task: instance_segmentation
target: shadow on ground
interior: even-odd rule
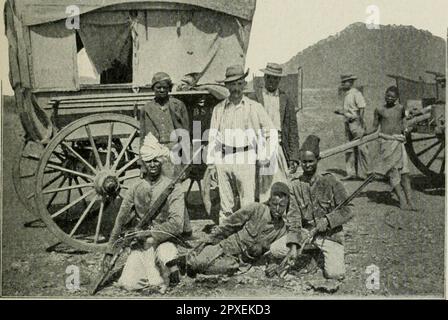
[[[393,198],[393,196],[391,192],[387,191],[381,191],[369,190],[364,192],[360,193],[359,197],[365,197],[369,199],[369,201],[378,204],[383,204],[388,206],[392,206],[399,207],[399,201]]]
[[[412,175],[411,178],[412,188],[427,195],[441,196],[445,196],[445,181],[443,180],[436,180],[430,177],[429,177],[422,175]]]

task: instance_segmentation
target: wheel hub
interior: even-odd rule
[[[119,183],[118,178],[115,174],[115,172],[108,170],[104,170],[99,172],[95,178],[94,182],[94,186],[97,193],[104,196],[110,196],[115,194],[119,191],[120,187]]]

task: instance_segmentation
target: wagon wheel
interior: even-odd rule
[[[35,203],[35,194],[36,176],[39,162],[45,148],[43,144],[29,140],[22,140],[18,149],[21,150],[15,154],[12,166],[12,176],[14,189],[19,199],[27,210],[34,215],[37,215]],[[54,170],[45,170],[45,175],[54,173]]]
[[[36,178],[36,205],[42,219],[49,229],[63,242],[79,250],[102,251],[106,249],[108,239],[125,192],[140,174],[137,163],[139,142],[138,122],[134,118],[117,114],[102,114],[89,116],[76,121],[59,131],[47,147],[40,162]],[[50,170],[56,171],[52,176],[45,176],[44,172]]]
[[[42,145],[31,141],[22,141],[19,147],[19,151],[15,155],[12,166],[12,174],[14,189],[19,199],[24,206],[30,213],[35,214],[34,197],[35,177],[39,161],[44,148]]]
[[[445,138],[444,133],[436,134],[438,133],[427,133],[409,132],[406,136],[406,150],[412,163],[425,175],[437,181],[442,181],[445,174]]]

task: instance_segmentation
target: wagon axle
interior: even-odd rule
[[[117,176],[116,176],[114,171],[108,170],[103,170],[97,174],[94,180],[94,187],[97,193],[103,196],[113,196],[118,194],[120,190],[120,184]]]

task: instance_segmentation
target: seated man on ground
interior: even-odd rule
[[[175,265],[170,267],[166,264],[177,257],[178,250],[173,240],[185,234],[191,233],[191,229],[188,214],[185,207],[184,194],[178,184],[154,217],[150,217],[150,237],[141,241],[133,246],[118,283],[122,287],[128,290],[138,290],[148,286],[161,287],[161,291],[165,291],[168,286],[176,285],[179,281],[179,271]],[[159,144],[155,137],[149,132],[140,150],[143,177],[130,188],[124,198],[109,240],[109,252],[104,259],[105,267],[110,261],[114,245],[125,226],[136,222],[144,216],[154,204],[170,183],[171,179],[161,174],[163,161],[168,161],[169,151],[165,146]]]
[[[344,206],[334,212],[334,209],[348,197],[343,184],[329,173],[318,173],[317,169],[319,158],[319,137],[310,134],[303,144],[300,150],[300,159],[303,171],[303,175],[298,179],[292,181],[291,186],[290,206],[288,216],[289,233],[275,242],[271,245],[271,253],[274,257],[281,258],[288,257],[293,265],[297,259],[297,250],[300,245],[309,235],[312,230],[316,231],[310,243],[322,251],[324,258],[324,277],[335,279],[343,279],[345,274],[343,225],[352,218],[351,208]]]
[[[198,273],[206,274],[210,275],[215,274],[224,274],[231,275],[238,271],[240,266],[240,262],[252,263],[266,252],[270,250],[272,243],[284,236],[287,232],[286,214],[289,203],[289,195],[290,191],[287,185],[281,182],[273,183],[270,200],[265,203],[254,203],[244,207],[227,217],[198,248],[182,258],[179,258],[179,263],[186,264],[187,273],[192,276]]]

